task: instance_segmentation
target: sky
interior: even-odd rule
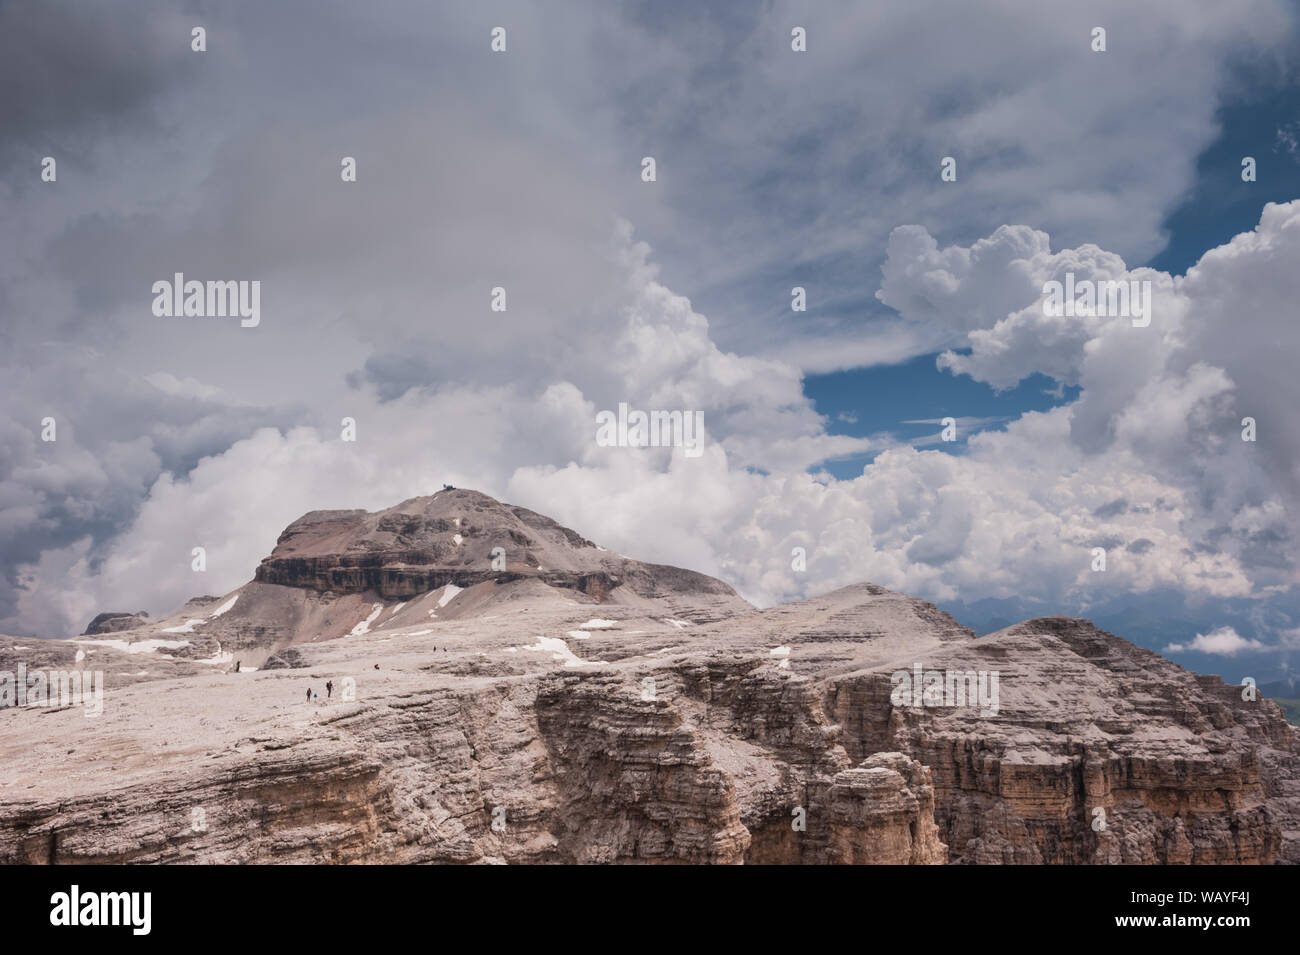
[[[286,524],[312,508],[381,508],[452,483],[535,509],[624,554],[714,573],[763,606],[867,581],[935,601],[981,632],[1043,612],[1081,614],[1199,671],[1266,681],[1290,675],[1300,649],[1295,500],[1300,487],[1296,303],[1300,289],[1300,28],[1296,5],[1273,0],[1104,2],[1049,9],[1033,2],[731,3],[122,2],[0,0],[0,306],[0,632],[47,637],[77,634],[99,610],[170,612],[195,593],[221,594],[246,581]],[[192,279],[260,282],[260,321],[154,314],[152,285],[179,272]],[[596,416],[617,406],[701,413],[704,449],[601,446]],[[1150,320],[1047,314],[1042,287],[1069,274],[1078,280],[1150,283]],[[356,182],[340,176],[343,157],[356,159]],[[193,546],[208,554],[201,575],[190,566]]]

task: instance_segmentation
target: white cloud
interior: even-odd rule
[[[329,507],[384,507],[447,482],[478,489],[546,513],[621,553],[698,569],[726,578],[758,603],[785,600],[864,580],[937,599],[1022,596],[1089,602],[1163,586],[1202,596],[1241,596],[1294,581],[1295,567],[1285,556],[1291,528],[1282,478],[1270,470],[1264,441],[1284,441],[1270,426],[1259,448],[1241,443],[1234,427],[1219,435],[1216,403],[1242,386],[1219,363],[1235,351],[1189,355],[1191,341],[1218,341],[1215,325],[1239,326],[1256,319],[1217,302],[1254,303],[1265,286],[1274,296],[1295,280],[1300,202],[1267,211],[1256,236],[1211,253],[1177,290],[1179,309],[1143,330],[1096,324],[1076,357],[1084,391],[1078,401],[971,437],[965,455],[887,446],[851,481],[805,472],[810,462],[863,445],[829,435],[801,393],[797,372],[779,362],[724,353],[711,342],[708,322],[657,280],[645,246],[622,237],[625,301],[602,349],[601,376],[546,385],[420,388],[386,402],[367,389],[348,393],[360,440],[349,444],[326,428],[263,429],[200,462],[184,480],[165,474],[154,483],[138,517],[95,569],[75,546],[67,550],[66,569],[25,596],[24,611],[32,621],[58,616],[62,608],[170,610],[195,592],[223,593],[247,579],[282,527],[308,509]],[[594,443],[595,411],[631,397],[639,407],[703,409],[708,437],[698,459],[673,449],[600,448]],[[1283,421],[1299,398],[1293,376],[1256,389],[1260,421]],[[1149,354],[1136,371],[1109,336],[1131,333]],[[1281,370],[1286,357],[1237,352],[1244,372]],[[1079,440],[1080,417],[1095,415],[1106,440]],[[208,549],[208,574],[190,572],[189,550],[199,544]],[[1105,573],[1090,570],[1095,545],[1109,551]],[[791,549],[807,549],[807,573],[791,570]],[[1114,391],[1098,404],[1089,390],[1099,380]],[[1177,316],[1200,315],[1193,334]]]
[[[1119,472],[1139,466],[1185,496],[1182,529],[1188,546],[1199,553],[1245,554],[1262,581],[1294,582],[1294,564],[1284,551],[1300,526],[1283,504],[1300,493],[1300,431],[1273,427],[1254,444],[1240,440],[1243,416],[1279,423],[1300,400],[1300,385],[1290,370],[1292,355],[1300,351],[1300,328],[1279,319],[1300,297],[1300,276],[1282,262],[1300,259],[1300,202],[1265,207],[1258,227],[1209,252],[1181,279],[1144,269],[1128,271],[1118,259],[1097,249],[1049,251],[1044,234],[1031,239],[1018,230],[1000,229],[988,240],[1003,250],[977,258],[998,264],[991,271],[967,267],[977,256],[962,248],[943,250],[914,234],[892,250],[883,295],[905,310],[920,302],[912,319],[956,323],[965,330],[970,352],[944,354],[941,366],[1003,388],[1039,371],[1084,389],[1071,408],[1064,443]],[[1044,315],[1041,284],[1074,269],[1078,278],[1151,281],[1154,297],[1150,327],[1134,328],[1128,319]],[[937,258],[956,263],[946,298],[929,295],[929,267],[912,267],[901,257],[909,249],[925,263]],[[979,305],[992,296],[996,310]],[[1020,289],[1008,299],[1006,288]]]
[[[1197,633],[1195,639],[1186,644],[1172,643],[1163,648],[1163,653],[1188,652],[1199,652],[1223,656],[1234,656],[1244,651],[1260,650],[1266,649],[1265,645],[1256,640],[1241,637],[1233,627],[1225,626],[1213,630],[1207,634]]]

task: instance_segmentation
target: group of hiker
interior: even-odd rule
[[[306,700],[309,704],[314,700],[318,700],[319,697],[309,686],[306,691]],[[327,699],[331,698],[334,684],[332,680],[326,682],[325,687],[327,694]],[[374,669],[379,671],[380,667],[376,662]],[[447,653],[447,648],[443,647],[443,652]],[[438,648],[436,646],[433,648],[436,653]]]
[[[307,696],[306,697],[308,703],[312,702],[314,699],[318,699],[318,694],[314,693],[310,686],[306,691]],[[333,682],[328,680],[325,686],[327,693],[327,699],[332,697]]]

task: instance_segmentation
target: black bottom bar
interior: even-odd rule
[[[1294,918],[1294,871],[1286,867],[1254,868],[1043,867],[823,868],[766,868],[759,872],[681,871],[601,872],[575,867],[548,871],[395,867],[178,867],[150,869],[90,867],[0,869],[0,902],[9,939],[26,941],[39,937],[109,938],[126,943],[176,942],[321,945],[391,943],[395,929],[405,934],[432,927],[428,942],[452,943],[445,931],[453,926],[462,941],[561,938],[571,932],[589,943],[652,936],[678,944],[702,929],[734,942],[749,935],[770,944],[773,932],[799,932],[809,943],[826,944],[831,929],[859,931],[874,944],[896,938],[909,944],[983,944],[1042,930],[1072,941],[1097,937],[1184,941],[1194,935],[1229,944],[1260,928],[1284,929]],[[118,921],[116,925],[71,925],[75,885],[77,921]]]

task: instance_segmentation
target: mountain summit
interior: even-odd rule
[[[694,571],[630,559],[606,550],[547,517],[470,489],[447,489],[431,495],[412,498],[382,511],[326,510],[308,512],[287,527],[250,582],[220,597],[195,597],[173,615],[156,620],[138,616],[99,614],[115,623],[114,634],[134,642],[147,638],[187,642],[170,654],[198,660],[236,654],[245,666],[259,666],[279,651],[297,644],[361,635],[379,627],[390,633],[415,625],[501,613],[581,606],[628,607],[644,614],[703,624],[754,609],[724,582]]]
[[[374,514],[359,510],[313,511],[293,522],[281,535],[272,554],[260,563],[255,581],[343,594],[372,592],[382,598],[407,598],[451,584],[464,589],[489,581],[498,584],[532,579],[554,588],[571,590],[601,602],[626,598],[717,597],[734,610],[739,599],[732,588],[717,579],[679,568],[644,563],[613,554],[551,519],[526,508],[505,504],[473,490],[449,489],[430,496],[416,497]]]

